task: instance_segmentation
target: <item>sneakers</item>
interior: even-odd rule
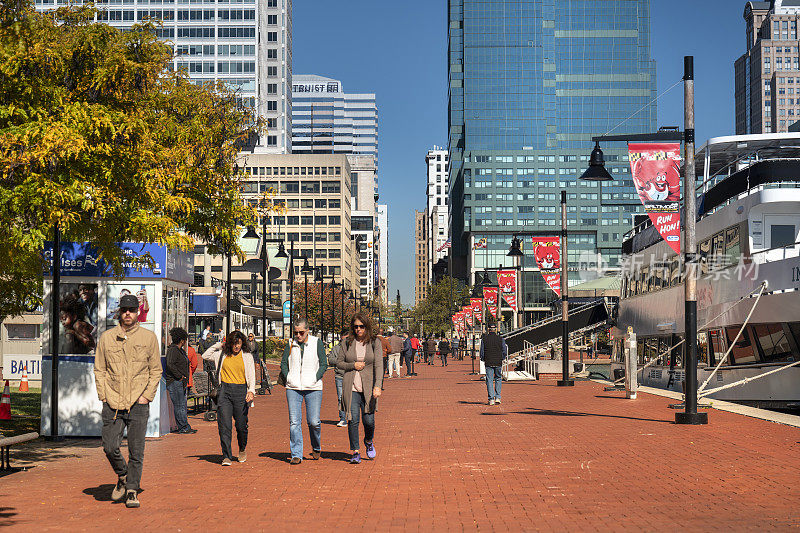
[[[137,495],[137,491],[133,490],[128,490],[125,504],[127,508],[138,508],[140,505]]]
[[[231,466],[232,462],[230,458],[225,457],[222,461],[222,466]]]
[[[190,427],[189,428],[185,428],[176,432],[179,434],[193,434],[197,433],[198,430]]]
[[[246,451],[243,450],[239,452],[238,457],[238,461],[239,463],[243,463],[246,462],[247,458],[247,454]]]
[[[344,420],[340,420],[336,425],[338,427],[346,427],[348,424],[348,422]]]
[[[111,499],[116,502],[121,501],[125,497],[126,493],[126,476],[120,476],[117,483],[111,494]]]
[[[370,443],[365,442],[366,454],[367,458],[371,460],[375,458],[376,456],[376,452],[373,442],[368,442]]]
[[[361,462],[361,457],[359,452],[355,452],[357,453],[354,453],[350,460],[350,464],[360,464]]]
[[[312,460],[319,460],[319,459],[321,455],[321,451],[312,450],[311,457]]]
[[[497,404],[501,404],[501,400],[499,397],[495,399],[495,403]]]
[[[290,461],[290,464],[293,465],[298,465],[301,463],[302,459],[298,457],[292,457]]]
[[[495,405],[495,399],[491,399],[488,401],[488,405],[492,406]]]

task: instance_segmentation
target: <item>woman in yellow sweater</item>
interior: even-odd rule
[[[242,348],[247,346],[247,340],[243,333],[237,330],[227,335],[224,345],[220,342],[215,344],[203,353],[203,359],[215,362],[220,385],[217,401],[217,419],[224,466],[230,466],[232,462],[232,418],[235,425],[239,450],[237,462],[245,462],[247,458],[246,449],[248,433],[248,415],[249,405],[255,394],[255,368],[253,356]]]

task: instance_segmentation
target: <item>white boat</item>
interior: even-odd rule
[[[697,189],[698,203],[697,241],[701,265],[698,286],[698,383],[702,385],[732,345],[729,356],[705,387],[705,392],[748,379],[753,380],[713,392],[706,397],[768,408],[800,408],[800,366],[789,366],[800,360],[800,133],[782,133],[711,138],[697,153],[696,168],[702,178]],[[612,369],[623,368],[622,341],[629,325],[637,335],[639,383],[648,386],[682,392],[684,375],[682,347],[668,351],[684,337],[684,290],[681,259],[663,241],[648,219],[626,234],[623,243],[624,263],[622,289],[614,335]]]

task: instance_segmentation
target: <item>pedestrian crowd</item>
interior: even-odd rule
[[[236,329],[215,343],[210,327],[206,327],[199,342],[200,355],[190,346],[187,332],[178,326],[169,331],[171,342],[166,351],[163,372],[156,334],[138,324],[140,302],[134,294],[120,297],[118,325],[102,333],[97,347],[94,368],[98,396],[102,404],[102,447],[118,479],[111,495],[113,501],[125,501],[126,507],[138,507],[149,406],[155,397],[162,373],[173,409],[175,434],[192,434],[197,432],[188,422],[187,394],[193,385],[193,377],[201,361],[206,362],[214,385],[208,393],[215,405],[223,467],[247,461],[248,413],[256,394],[260,360],[259,346],[251,332],[248,337]],[[292,339],[282,354],[277,382],[284,386],[289,416],[289,464],[298,466],[304,460],[303,417],[309,429],[311,460],[320,460],[322,451],[321,421],[320,416],[323,394],[323,376],[329,367],[333,369],[338,401],[338,427],[348,427],[351,465],[375,459],[378,453],[375,442],[377,405],[386,379],[416,376],[415,363],[432,365],[438,355],[442,366],[448,366],[448,356],[464,357],[463,342],[454,337],[452,345],[444,335],[422,339],[408,333],[376,331],[369,316],[358,312],[351,318],[349,330],[327,346],[322,339],[312,334],[307,319],[296,319],[292,325]],[[485,360],[489,405],[500,403],[501,366],[508,349],[497,333],[490,332],[481,340],[480,359]],[[127,429],[128,461],[120,453],[123,436]],[[233,454],[233,432],[235,428],[237,454]]]

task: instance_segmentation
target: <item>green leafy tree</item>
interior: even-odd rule
[[[429,287],[426,298],[420,302],[413,310],[414,321],[427,333],[434,333],[449,332],[452,325],[452,316],[454,312],[460,310],[462,306],[461,302],[469,295],[469,289],[461,281],[451,277],[446,276],[437,283]]]
[[[213,254],[226,249],[243,258],[237,243],[237,225],[253,221],[253,211],[240,200],[236,159],[244,143],[261,132],[263,123],[242,106],[240,97],[221,86],[195,86],[183,74],[170,72],[172,47],[156,39],[152,23],[139,24],[124,33],[107,25],[93,22],[93,7],[62,7],[52,13],[37,13],[29,1],[11,1],[0,6],[0,218],[0,318],[26,311],[41,303],[44,246],[57,224],[64,240],[92,243],[117,276],[122,275],[125,258],[116,242],[149,242],[190,250],[196,240],[211,244]]]

